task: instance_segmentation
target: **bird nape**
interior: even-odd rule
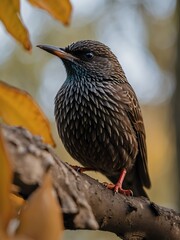
[[[150,188],[151,185],[147,167],[147,156],[146,139],[144,126],[140,107],[136,95],[131,86],[128,82],[121,66],[116,57],[107,46],[97,41],[88,40],[84,40],[73,43],[65,48],[61,48],[48,45],[37,45],[42,49],[60,58],[65,66],[67,74],[67,78],[55,97],[55,109],[54,111],[59,135],[66,149],[74,159],[78,161],[86,168],[101,172],[113,182],[113,184],[107,184],[108,188],[126,195],[143,196],[148,197],[143,187]]]

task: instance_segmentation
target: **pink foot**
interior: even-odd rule
[[[119,184],[105,183],[107,182],[103,183],[105,187],[109,189],[114,191],[115,193],[119,193],[118,192],[126,196],[133,196],[133,192],[129,189],[126,189],[126,190],[119,186]]]
[[[124,180],[126,173],[127,172],[126,169],[123,169],[120,174],[119,178],[116,184],[106,183],[103,184],[107,187],[107,188],[112,190],[116,193],[118,192],[124,195],[129,196],[133,196],[133,192],[129,189],[126,190],[122,188],[122,184]]]

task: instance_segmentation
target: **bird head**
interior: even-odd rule
[[[84,41],[79,41],[72,44],[64,48],[57,47],[48,45],[38,45],[36,46],[60,58],[65,66],[68,77],[72,77],[79,80],[82,76],[88,79],[103,80],[111,80],[126,81],[124,73],[116,57],[112,52],[109,47],[97,41],[89,40],[82,40]]]

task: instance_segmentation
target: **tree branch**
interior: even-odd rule
[[[97,181],[84,174],[80,174],[75,171],[67,164],[62,162],[51,147],[43,143],[39,137],[34,136],[25,129],[18,127],[13,127],[2,125],[3,134],[7,143],[8,150],[11,156],[14,173],[14,184],[18,186],[20,195],[26,198],[41,184],[44,173],[51,167],[53,182],[64,216],[64,224],[67,229],[98,229],[112,232],[124,239],[162,239],[169,239],[173,240],[180,239],[180,215],[173,210],[161,207],[143,197],[128,197],[118,194],[114,195],[112,191],[107,189]]]

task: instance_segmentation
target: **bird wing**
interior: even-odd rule
[[[151,184],[147,166],[147,156],[146,139],[145,130],[141,111],[137,98],[132,88],[129,83],[125,82],[126,83],[122,83],[119,93],[123,102],[120,103],[124,105],[124,109],[126,112],[134,130],[136,134],[138,143],[138,150],[139,150],[137,155],[135,164],[135,168],[142,184],[143,185],[148,188],[150,188]]]

